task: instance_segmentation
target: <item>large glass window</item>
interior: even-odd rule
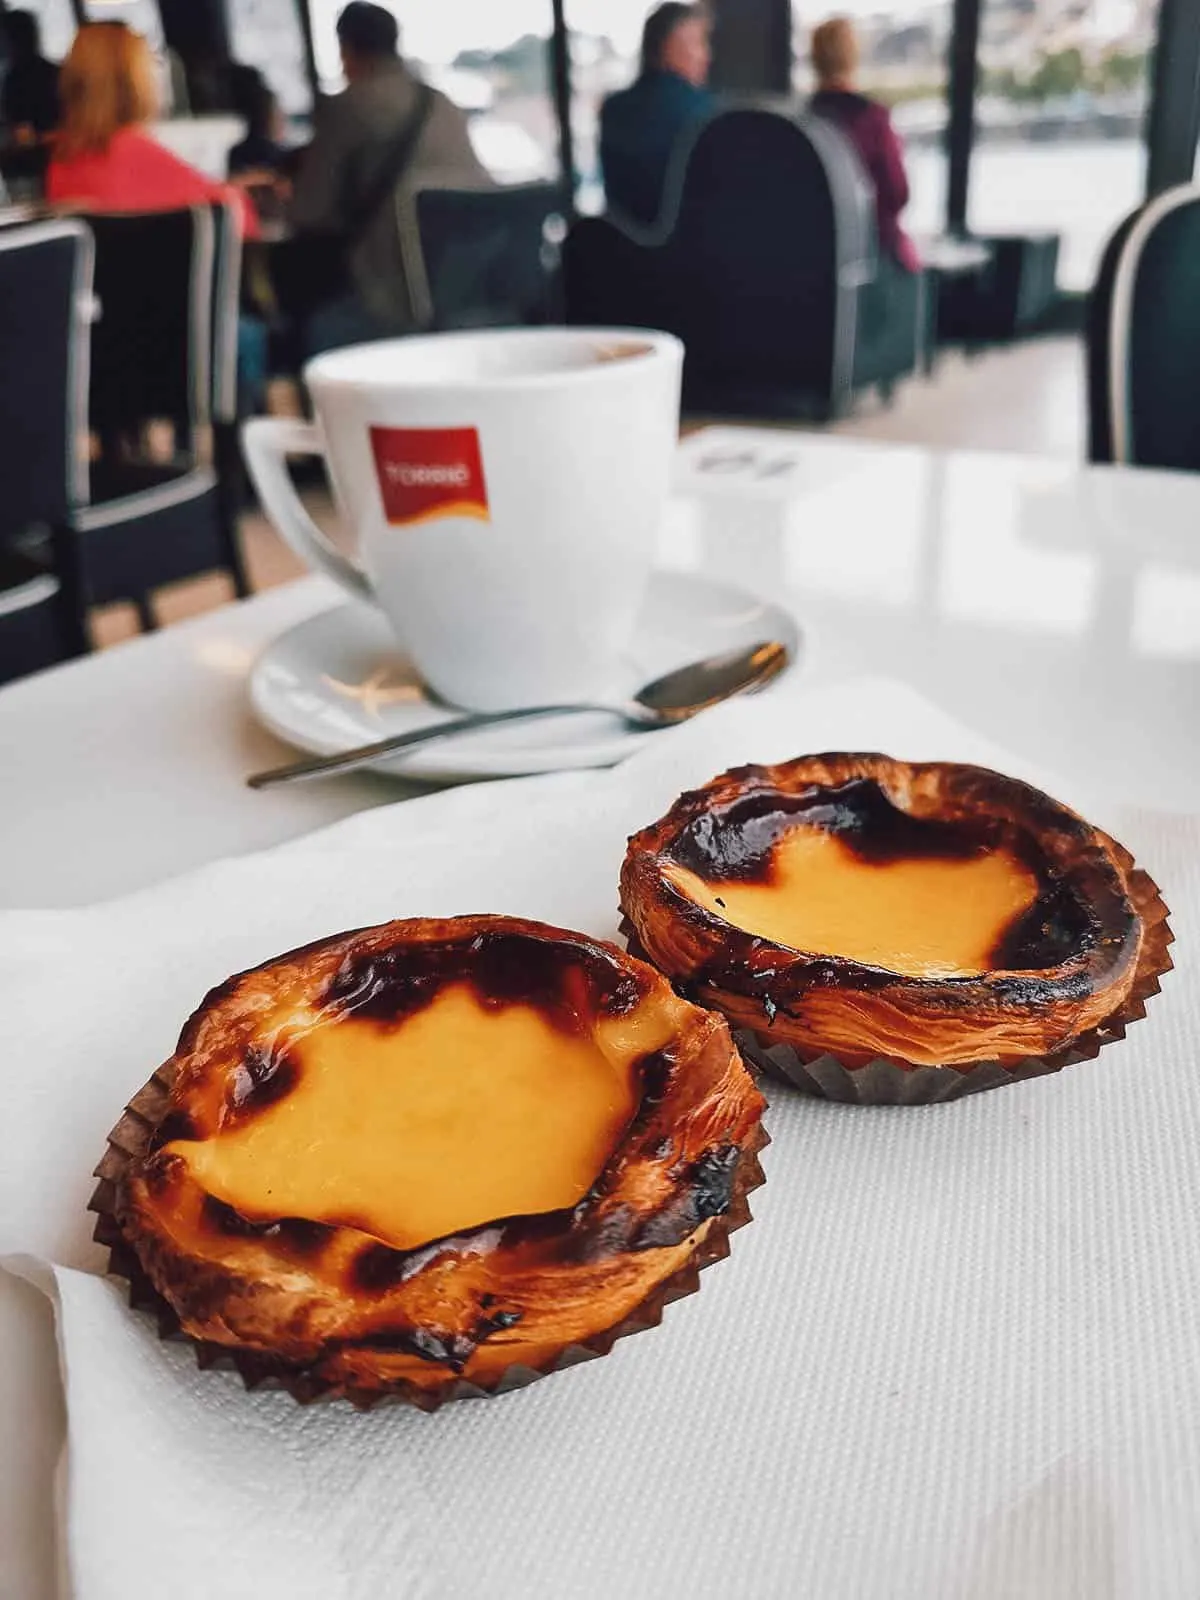
[[[226,0],[228,29],[231,53],[235,61],[260,69],[288,116],[306,116],[312,109],[312,94],[308,74],[304,41],[296,0]]]
[[[51,60],[60,61],[69,50],[76,32],[76,19],[71,0],[20,0],[20,4],[14,8],[30,11],[39,19],[42,53]]]
[[[481,161],[499,182],[520,182],[556,176],[558,168],[558,138],[550,80],[549,38],[552,25],[551,0],[460,0],[416,6],[403,0],[385,0],[400,22],[402,52],[420,74],[467,112],[472,140]],[[323,90],[333,92],[343,86],[335,27],[342,0],[309,0],[318,70]]]
[[[795,89],[805,99],[814,87],[809,56],[810,29],[825,16],[835,13],[852,17],[857,25],[861,56],[857,84],[860,91],[886,104],[904,145],[911,196],[904,218],[906,229],[917,235],[939,234],[945,227],[947,167],[944,144],[947,115],[947,54],[951,24],[951,0],[928,0],[922,4],[889,4],[884,0],[842,0],[841,4],[814,8],[810,0],[793,0]],[[1002,0],[1017,7],[1027,0]]]
[[[1090,288],[1106,240],[1120,219],[1143,199],[1145,171],[1143,132],[1149,77],[1149,60],[1157,22],[1157,0],[984,0],[979,51],[980,79],[970,183],[970,226],[976,233],[1054,231],[1062,235],[1058,280],[1065,289]]]
[[[579,182],[578,204],[582,211],[597,212],[604,208],[604,196],[599,157],[599,115],[602,102],[609,93],[628,86],[638,74],[641,35],[645,19],[657,0],[565,0],[565,20],[569,32],[573,100],[571,113],[575,160]]]

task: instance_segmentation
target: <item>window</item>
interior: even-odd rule
[[[258,68],[276,95],[283,110],[288,116],[307,116],[312,110],[312,94],[308,74],[304,40],[296,0],[227,0],[227,23],[231,54],[236,62]]]
[[[60,61],[69,51],[76,32],[76,19],[71,0],[22,0],[17,8],[31,11],[39,19],[42,53],[51,60]]]
[[[552,25],[551,0],[463,0],[417,7],[402,0],[386,0],[401,24],[401,50],[414,69],[467,113],[473,144],[482,163],[499,182],[523,182],[555,177],[558,170],[558,137],[550,79],[549,37]],[[335,29],[341,0],[310,0],[318,72],[323,89],[331,93],[343,86]]]
[[[862,92],[889,105],[894,125],[904,144],[911,197],[903,219],[906,229],[917,235],[939,234],[945,229],[947,165],[943,144],[947,119],[947,58],[952,16],[950,0],[937,0],[920,7],[908,5],[894,9],[873,0],[850,0],[822,9],[794,0],[795,56],[794,87],[805,99],[813,88],[808,42],[813,24],[831,13],[852,16],[857,23],[861,56],[858,84]]]
[[[565,0],[565,20],[569,33],[573,98],[571,111],[575,161],[579,182],[578,205],[582,211],[596,213],[604,209],[604,195],[599,156],[599,117],[601,104],[609,93],[627,87],[638,74],[641,36],[645,18],[658,0]]]
[[[970,182],[970,226],[977,232],[1054,230],[1062,235],[1058,280],[1065,289],[1082,290],[1091,287],[1106,238],[1144,195],[1145,150],[1142,138],[1158,0],[984,0],[979,51],[980,78]]]

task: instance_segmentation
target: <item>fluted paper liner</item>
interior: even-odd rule
[[[193,1338],[182,1330],[176,1313],[147,1276],[134,1249],[126,1240],[114,1211],[119,1182],[131,1164],[143,1156],[167,1108],[172,1078],[169,1065],[160,1068],[130,1103],[109,1136],[107,1152],[93,1173],[99,1182],[87,1208],[97,1214],[93,1238],[109,1249],[108,1273],[128,1281],[130,1306],[156,1319],[160,1338],[185,1341],[194,1348],[199,1367],[236,1369],[247,1390],[283,1389],[302,1405],[328,1398],[345,1398],[359,1411],[381,1404],[408,1403],[431,1413],[448,1401],[504,1394],[578,1363],[607,1355],[617,1340],[658,1325],[668,1304],[697,1292],[701,1270],[730,1254],[730,1235],[753,1219],[747,1196],[766,1181],[758,1157],[770,1140],[760,1121],[741,1152],[728,1211],[709,1220],[705,1236],[684,1266],[662,1281],[635,1310],[609,1328],[580,1343],[568,1344],[536,1367],[515,1363],[485,1386],[461,1379],[432,1393],[402,1379],[384,1391],[358,1389],[335,1383],[270,1355]]]
[[[1145,1016],[1147,1001],[1160,990],[1160,979],[1173,966],[1168,947],[1174,940],[1167,920],[1169,912],[1153,879],[1118,845],[1122,864],[1128,874],[1128,896],[1142,920],[1144,935],[1134,980],[1126,1000],[1100,1025],[1084,1033],[1062,1050],[1009,1063],[993,1060],[957,1065],[922,1065],[891,1058],[878,1058],[859,1066],[848,1066],[834,1054],[802,1053],[788,1044],[772,1044],[768,1030],[761,1033],[738,1029],[734,1036],[746,1059],[762,1071],[811,1096],[837,1102],[864,1105],[922,1105],[939,1103],[1060,1071],[1067,1066],[1095,1058],[1103,1046],[1122,1039],[1129,1025]],[[621,923],[631,955],[655,964],[644,951],[628,918]]]

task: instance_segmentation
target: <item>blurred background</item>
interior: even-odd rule
[[[907,225],[920,234],[963,223],[976,231],[1055,229],[1062,237],[1057,282],[1069,293],[1090,287],[1106,236],[1145,192],[1154,51],[1192,55],[1176,37],[1200,24],[1185,5],[1138,0],[922,0],[881,6],[873,0],[844,0],[833,9],[858,21],[863,48],[862,89],[888,104],[906,147],[912,192]],[[558,173],[568,131],[578,203],[585,212],[602,206],[597,144],[598,109],[603,96],[633,79],[642,25],[651,6],[643,0],[390,0],[409,62],[470,114],[473,140],[484,163],[500,181],[522,182]],[[301,132],[317,94],[342,87],[335,28],[339,0],[29,0],[21,7],[39,14],[45,53],[56,60],[67,52],[79,20],[121,19],[177,51],[190,78],[203,76],[222,55],[261,68]],[[801,0],[727,0],[714,5],[714,84],[748,90],[808,92],[807,32],[829,10]],[[1182,145],[1196,118],[1195,107],[1172,95],[1159,131],[1161,178],[1184,181]],[[560,53],[568,70],[568,105],[555,92],[555,59]]]

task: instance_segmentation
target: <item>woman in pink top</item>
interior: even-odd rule
[[[810,101],[810,111],[836,125],[854,146],[875,192],[878,240],[881,251],[909,272],[917,272],[921,265],[916,247],[901,226],[900,217],[910,198],[902,148],[886,107],[858,92],[854,84],[858,65],[858,41],[852,22],[840,16],[821,24],[812,32],[811,57],[819,88]]]
[[[243,237],[254,238],[259,234],[258,216],[244,190],[212,180],[159,144],[144,126],[157,113],[158,101],[153,58],[144,38],[118,21],[82,25],[61,70],[60,95],[63,114],[47,176],[47,199],[93,211],[157,211],[232,199],[240,217]],[[241,315],[238,327],[239,414],[262,408],[267,375],[267,329],[259,318]]]
[[[213,181],[160,145],[145,128],[159,108],[153,59],[145,39],[118,21],[82,25],[63,65],[60,80],[62,118],[47,176],[47,199],[99,211],[166,210],[233,198],[247,238],[258,235],[258,219],[244,191]]]

